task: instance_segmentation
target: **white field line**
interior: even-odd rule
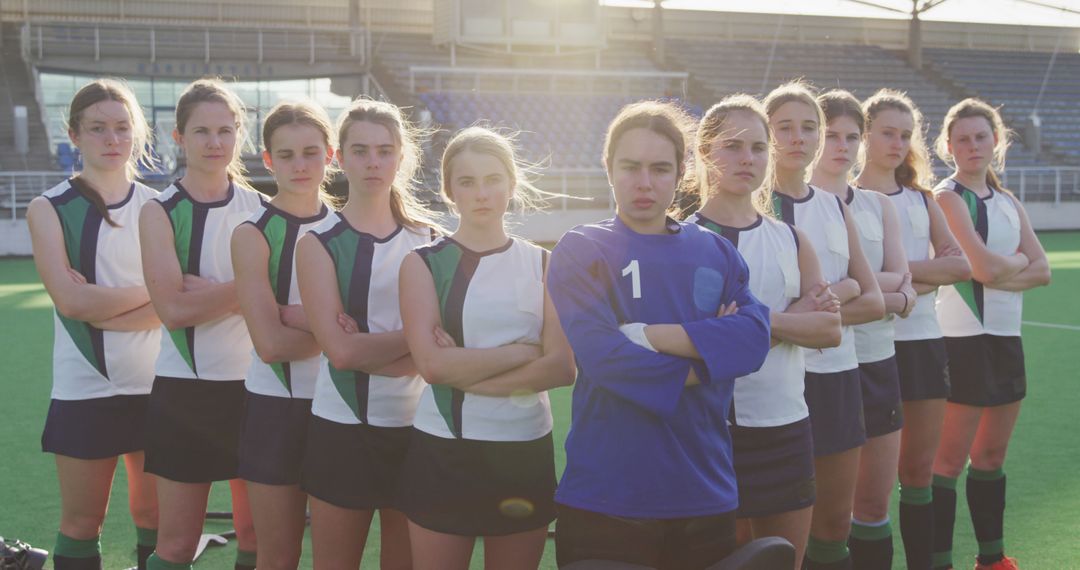
[[[1047,328],[1059,329],[1075,331],[1080,331],[1080,326],[1062,324],[1038,322],[1034,321],[1023,321],[1022,324],[1024,325]]]

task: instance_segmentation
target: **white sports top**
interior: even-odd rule
[[[182,273],[198,275],[218,283],[233,281],[234,275],[231,259],[231,238],[233,230],[262,206],[261,195],[250,189],[230,184],[228,196],[220,201],[211,203],[195,202],[178,181],[154,198],[162,205],[172,225],[176,253]],[[156,367],[156,374],[167,377],[222,381],[238,381],[244,378],[250,364],[252,346],[245,321],[239,313],[232,313],[208,322],[171,331],[162,326],[161,350]]]
[[[902,241],[908,261],[923,261],[930,259],[931,243],[929,214],[927,209],[928,197],[924,193],[904,186],[898,191],[888,195],[896,208],[900,224]],[[915,307],[909,314],[907,318],[895,320],[895,341],[904,341],[934,339],[942,337],[935,308],[937,293],[933,291],[918,296]]]
[[[54,311],[53,387],[52,398],[60,400],[77,400],[115,396],[149,394],[154,378],[154,362],[158,354],[161,333],[159,329],[125,332],[101,330],[88,323],[67,318]],[[143,204],[157,195],[156,191],[137,182],[132,184],[127,197],[119,203],[108,207],[110,217],[119,227],[114,227],[105,222],[96,209],[75,187],[82,183],[76,178],[61,183],[43,193],[55,210],[60,221],[69,265],[86,278],[88,283],[109,287],[144,286],[138,226],[139,213]]]
[[[544,290],[543,273],[547,252],[538,246],[513,237],[503,247],[484,252],[471,251],[452,239],[444,237],[417,250],[432,274],[440,301],[443,326],[462,348],[492,348],[518,342],[540,343],[543,324]],[[530,441],[546,435],[552,428],[552,416],[547,392],[510,397],[492,397],[472,394],[445,386],[428,385],[424,388],[416,414],[415,428],[438,437],[491,441]]]
[[[793,226],[765,216],[759,216],[758,221],[744,228],[725,227],[697,213],[686,220],[717,232],[734,244],[749,268],[749,287],[754,296],[773,311],[782,312],[801,295],[801,275],[798,260],[799,242]],[[755,373],[736,379],[729,423],[747,427],[768,427],[786,425],[809,416],[804,397],[805,361],[802,347],[783,342],[771,348],[762,367]]]
[[[860,245],[869,262],[870,267],[875,273],[884,270],[884,233],[882,197],[875,191],[849,187],[848,197],[845,201],[857,227]],[[890,314],[879,320],[854,326],[856,352],[859,363],[872,363],[887,359],[895,354],[893,315]]]
[[[942,287],[937,303],[939,322],[945,336],[960,337],[987,334],[999,336],[1020,336],[1023,299],[1023,293],[999,290],[972,280]],[[1017,252],[1020,242],[1020,214],[1012,197],[1001,191],[992,188],[989,197],[981,198],[972,191],[952,179],[947,179],[940,184],[934,193],[951,191],[960,195],[968,207],[975,229],[989,250],[996,254],[1008,256]]]
[[[820,262],[823,279],[830,283],[835,283],[848,277],[849,250],[847,229],[840,198],[824,190],[809,185],[809,194],[804,198],[797,200],[778,192],[774,193],[773,205],[783,221],[802,229],[807,236]],[[806,371],[821,374],[852,370],[858,367],[853,331],[851,326],[843,326],[841,346],[830,348],[805,350]]]

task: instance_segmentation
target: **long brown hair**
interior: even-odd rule
[[[390,189],[390,204],[392,215],[397,223],[414,231],[424,228],[441,229],[432,210],[415,197],[419,185],[417,178],[420,171],[422,156],[420,141],[424,135],[422,131],[410,123],[398,107],[389,103],[361,97],[344,110],[337,120],[337,128],[340,152],[344,154],[347,144],[347,136],[350,126],[357,122],[367,122],[383,126],[388,131],[400,150],[402,159]]]
[[[140,165],[149,166],[151,159],[149,145],[151,141],[151,133],[141,107],[138,103],[135,96],[126,83],[119,79],[105,78],[92,81],[79,89],[71,100],[67,115],[67,127],[69,132],[77,134],[81,131],[81,121],[87,108],[104,101],[115,101],[121,103],[127,111],[132,135],[132,151],[125,168],[127,178],[135,180]],[[90,186],[88,182],[80,178],[73,186],[80,194],[91,203],[106,223],[113,227],[120,227],[111,217],[102,196]]]
[[[745,113],[753,116],[761,121],[766,133],[766,140],[771,143],[772,134],[768,124],[768,117],[763,104],[750,95],[741,93],[728,96],[708,109],[699,123],[696,131],[695,142],[694,168],[690,171],[684,186],[688,192],[695,194],[702,207],[706,201],[710,192],[709,183],[709,166],[706,158],[711,151],[711,145],[727,132],[722,128],[728,117],[735,113]],[[776,215],[771,207],[771,191],[766,183],[753,193],[752,201],[758,212],[772,216]],[[769,180],[771,176],[772,162],[770,159],[763,180]]]
[[[328,117],[323,107],[308,101],[298,101],[296,102],[281,102],[274,106],[263,122],[262,135],[262,144],[267,153],[272,153],[271,143],[272,137],[275,131],[284,126],[292,124],[299,124],[313,127],[319,132],[326,149],[332,152],[335,145],[335,136]],[[327,166],[319,189],[320,199],[336,208],[340,207],[342,200],[328,192],[327,187],[335,172],[334,168]]]
[[[247,110],[242,100],[218,78],[203,78],[193,82],[186,87],[178,99],[175,110],[176,130],[182,135],[195,108],[201,103],[211,102],[225,104],[235,118],[236,142],[231,160],[227,168],[227,173],[231,181],[248,186],[247,170],[241,156],[248,139],[247,120]]]
[[[942,129],[935,142],[935,149],[938,156],[951,167],[956,168],[955,160],[949,149],[951,129],[957,120],[974,117],[981,117],[987,120],[996,139],[992,161],[986,175],[986,183],[990,186],[999,190],[1005,190],[996,172],[1004,168],[1007,150],[1011,144],[1012,131],[1006,127],[997,109],[978,99],[968,98],[952,106],[947,113],[944,120]]]
[[[628,131],[639,128],[644,128],[670,140],[675,148],[675,163],[677,170],[677,190],[669,214],[677,217],[683,208],[679,206],[693,190],[684,187],[685,177],[688,158],[688,151],[691,147],[694,120],[688,113],[678,106],[669,102],[648,100],[632,103],[623,107],[610,124],[605,136],[603,148],[603,159],[606,170],[610,173],[614,166],[614,155],[621,138]]]
[[[895,169],[894,176],[896,183],[902,187],[906,186],[928,194],[933,184],[933,176],[926,139],[925,127],[922,113],[905,93],[891,89],[883,88],[863,102],[863,109],[866,116],[866,131],[871,130],[875,118],[882,110],[893,109],[911,115],[913,122],[912,136],[909,151],[902,164]]]

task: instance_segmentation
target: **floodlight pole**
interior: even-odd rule
[[[654,0],[654,5],[652,21],[653,49],[654,59],[658,65],[664,66],[666,58],[663,19],[663,13],[662,0]]]

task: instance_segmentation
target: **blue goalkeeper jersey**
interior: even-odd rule
[[[579,373],[573,393],[572,422],[566,442],[567,465],[555,499],[561,504],[610,515],[639,518],[676,518],[721,514],[738,507],[730,437],[726,423],[735,379],[759,370],[770,348],[769,309],[750,294],[747,265],[729,241],[697,225],[669,221],[667,234],[639,235],[616,218],[575,228],[562,237],[551,256],[547,287],[576,358]],[[682,323],[702,360],[660,354],[634,344],[617,327],[630,322],[653,324]],[[735,301],[739,306],[736,315],[716,318],[720,306]],[[702,384],[685,388],[685,380],[692,367]]]

